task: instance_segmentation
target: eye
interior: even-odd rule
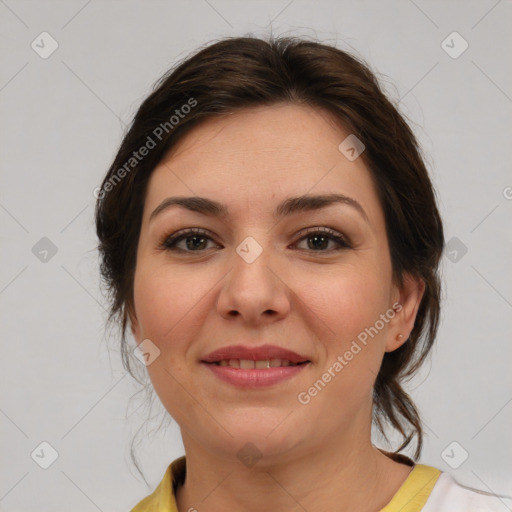
[[[308,241],[307,246],[310,249],[314,252],[331,252],[331,250],[342,250],[351,248],[351,245],[347,239],[342,234],[335,231],[330,228],[324,227],[320,228],[316,227],[315,227],[300,231],[299,235],[306,233],[306,235],[299,238],[298,242],[304,240]],[[325,250],[328,246],[330,242],[334,242],[338,247],[330,250]]]
[[[199,228],[192,228],[186,230],[180,231],[170,236],[166,235],[160,244],[159,244],[161,248],[173,251],[192,252],[200,252],[206,249],[207,241],[213,241],[211,237],[207,233],[207,232]],[[183,241],[185,242],[184,247],[177,245]]]
[[[313,227],[301,231],[298,236],[302,235],[295,244],[304,240],[312,242],[307,244],[307,249],[300,250],[310,250],[314,252],[330,252],[333,250],[340,250],[352,248],[349,241],[340,233],[330,228],[324,227]],[[169,235],[165,235],[159,245],[163,249],[172,251],[191,252],[202,252],[208,249],[208,242],[213,242],[212,237],[205,231],[199,228],[191,228]],[[329,243],[334,243],[338,247],[330,250],[324,250],[329,247]],[[180,246],[183,241],[184,245]]]

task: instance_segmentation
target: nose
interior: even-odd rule
[[[229,320],[237,319],[245,324],[253,326],[263,323],[275,322],[286,317],[290,310],[291,290],[286,283],[286,279],[275,260],[270,253],[271,249],[266,248],[255,259],[245,256],[242,243],[239,252],[234,253],[232,260],[232,269],[227,273],[218,296],[217,308],[220,315]],[[255,250],[252,246],[249,250]]]

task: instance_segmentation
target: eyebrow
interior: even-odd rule
[[[369,224],[369,219],[361,204],[354,199],[345,195],[331,193],[333,194],[309,195],[304,195],[297,197],[288,198],[278,205],[274,213],[274,218],[282,218],[286,216],[305,211],[310,211],[319,210],[334,204],[343,204],[354,208]],[[195,196],[191,197],[179,196],[167,198],[160,203],[150,215],[150,221],[162,212],[173,206],[178,206],[188,210],[208,216],[227,218],[229,217],[229,212],[227,206],[214,200],[202,197]]]

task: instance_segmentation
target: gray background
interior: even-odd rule
[[[146,416],[142,396],[129,399],[140,387],[123,371],[113,337],[105,335],[105,301],[100,292],[93,220],[94,194],[116,151],[125,127],[155,80],[175,62],[200,45],[227,35],[280,34],[311,36],[359,54],[370,63],[417,133],[438,191],[449,247],[443,262],[446,301],[436,349],[430,362],[409,387],[426,423],[426,444],[421,461],[452,473],[462,484],[512,495],[512,444],[510,438],[512,411],[511,339],[512,329],[511,215],[512,205],[511,141],[512,79],[510,66],[512,1],[261,1],[196,0],[152,1],[43,1],[0,0],[0,127],[1,155],[0,220],[1,224],[0,299],[2,346],[0,416],[1,450],[0,511],[127,511],[159,482],[168,464],[184,452],[175,422],[159,433],[148,432],[138,451],[149,489],[129,461],[129,443]],[[34,40],[40,53],[51,49],[50,40],[42,32],[47,31],[58,42],[58,49],[45,60],[30,46]],[[58,452],[58,459],[45,470],[39,466],[50,461],[51,452],[44,440]],[[157,401],[152,426],[158,425],[162,406]],[[457,31],[470,46],[456,58],[465,43],[451,32]],[[51,253],[45,236],[58,250]]]

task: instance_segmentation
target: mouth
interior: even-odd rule
[[[260,360],[238,359],[225,359],[209,363],[217,366],[226,367],[246,369],[268,369],[282,367],[298,366],[309,363],[310,361],[295,362],[285,359],[280,359],[272,358],[274,359]]]
[[[233,386],[245,388],[256,388],[275,385],[296,376],[312,363],[309,358],[289,350],[276,346],[264,345],[259,347],[235,346],[225,347],[212,352],[201,361],[217,378]]]

